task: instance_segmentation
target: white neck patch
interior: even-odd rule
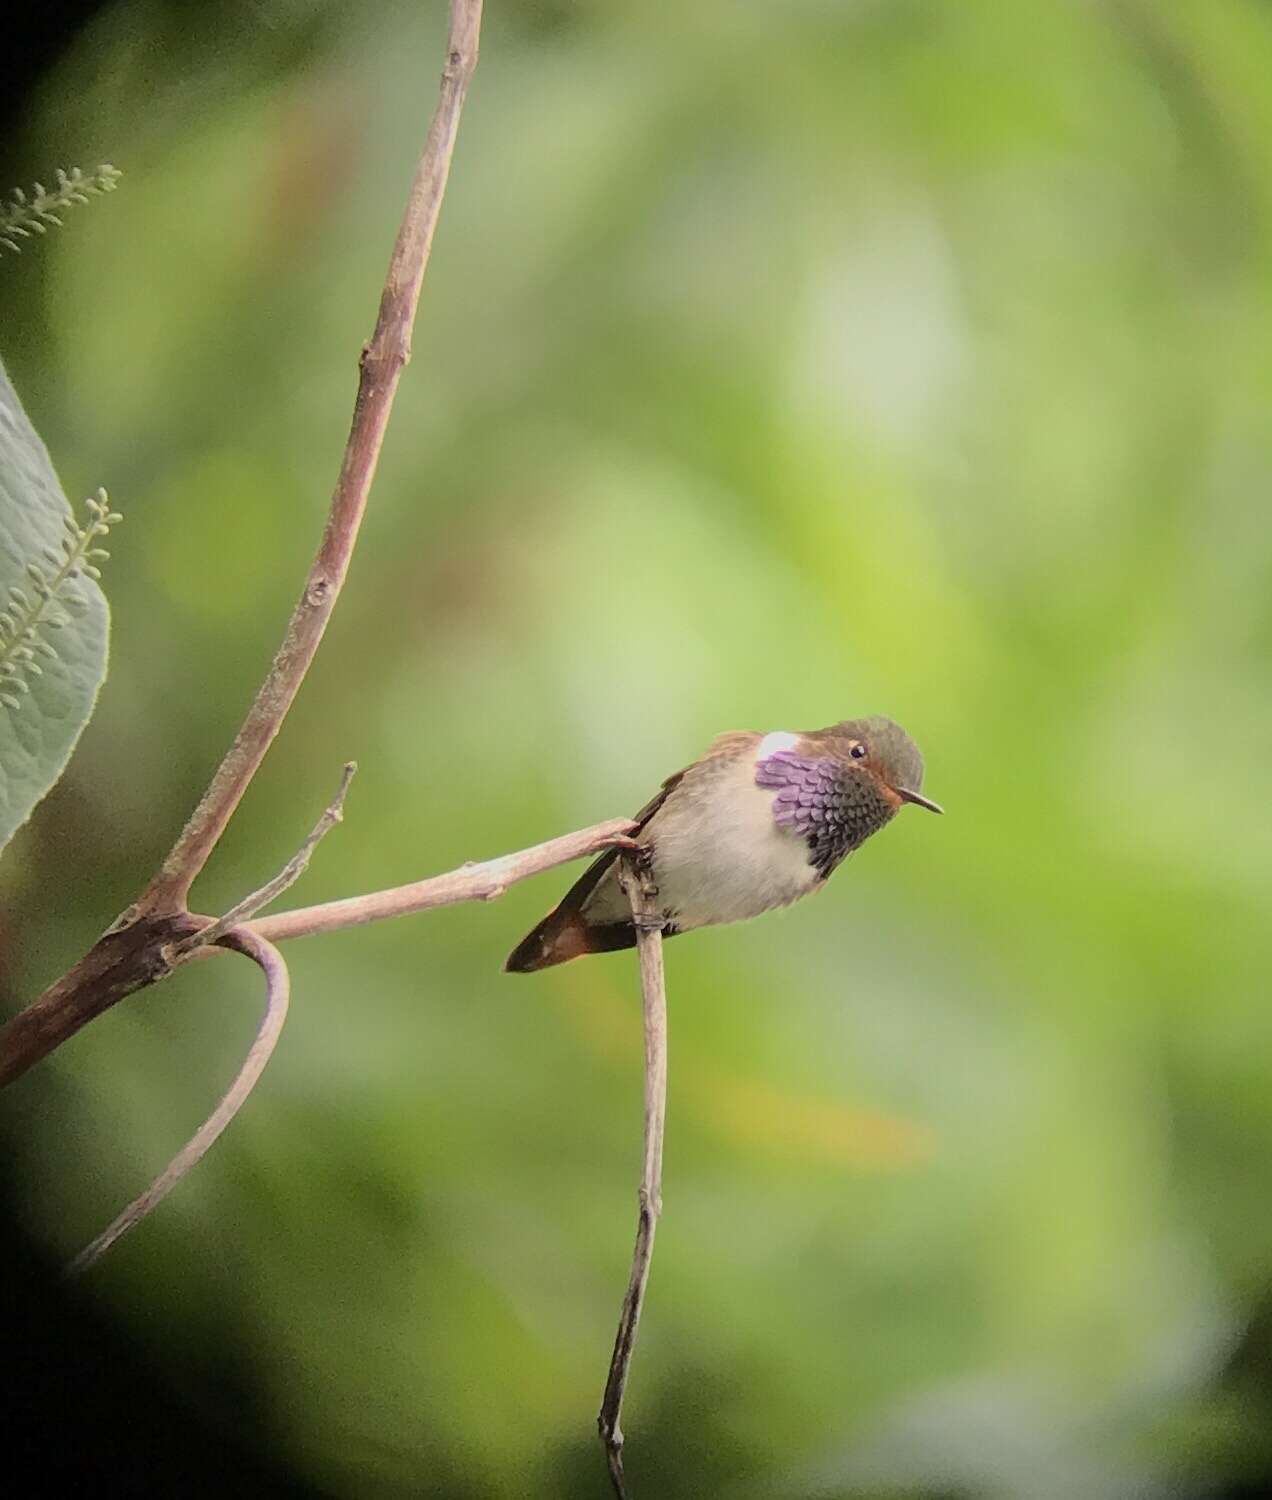
[[[764,736],[757,748],[755,758],[757,764],[780,751],[790,751],[795,749],[801,736],[787,731],[772,731]]]

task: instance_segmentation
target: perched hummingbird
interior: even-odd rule
[[[667,779],[658,793],[636,816],[635,842],[650,849],[651,869],[668,936],[704,926],[741,920],[790,903],[823,885],[838,864],[909,802],[939,813],[943,809],[920,794],[924,764],[917,746],[894,721],[875,715],[808,732],[733,732],[720,735],[701,759]],[[508,972],[532,972],[587,954],[631,947],[636,941],[630,906],[618,880],[617,848],[602,854],[550,912],[513,951],[504,965]]]

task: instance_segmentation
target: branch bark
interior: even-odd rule
[[[239,731],[189,821],[155,877],[127,915],[128,919],[184,908],[194,879],[205,865],[280,728],[313,659],[344,582],[376,469],[401,372],[409,358],[416,310],[450,168],[463,104],[478,56],[482,0],[451,0],[449,37],[440,95],[417,167],[388,268],[375,329],[360,358],[360,377],[349,436],[322,540],[276,656]]]
[[[107,932],[81,960],[45,990],[39,998],[0,1028],[0,1088],[9,1085],[86,1025],[128,995],[167,976],[172,971],[171,944],[199,931],[210,919],[185,912],[141,919],[128,927]]]
[[[244,1105],[274,1050],[287,1015],[290,993],[289,973],[281,954],[274,946],[240,927],[224,932],[217,941],[220,946],[245,954],[260,966],[267,980],[265,1009],[255,1039],[236,1078],[203,1126],[143,1193],[129,1204],[68,1266],[68,1275],[76,1276],[88,1269],[121,1237],[143,1219],[202,1158]]]
[[[667,1079],[667,1031],[662,929],[663,922],[646,850],[638,850],[621,855],[620,878],[632,909],[640,963],[645,1051],[643,1158],[637,1232],[628,1287],[624,1297],[612,1358],[597,1423],[617,1500],[628,1500],[623,1463],[624,1436],[621,1430],[621,1412],[649,1274],[657,1224],[661,1211],[661,1178]]]

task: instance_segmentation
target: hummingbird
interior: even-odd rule
[[[902,727],[884,716],[870,716],[807,732],[730,732],[720,735],[700,759],[670,777],[636,816],[635,844],[647,851],[666,936],[753,917],[820,889],[844,858],[890,821],[906,802],[940,813],[942,808],[921,794],[924,759]],[[630,906],[618,880],[618,847],[599,856],[554,909],[517,945],[504,964],[507,972],[533,972],[583,955],[634,947],[636,936]]]

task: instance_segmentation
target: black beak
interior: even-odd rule
[[[934,813],[943,814],[943,809],[940,805],[916,792],[902,787],[897,787],[893,789],[906,801],[924,808]]]

